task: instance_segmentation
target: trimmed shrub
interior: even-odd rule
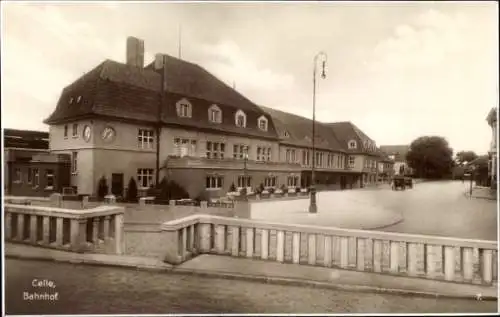
[[[236,192],[237,190],[236,191],[236,187],[234,183],[235,182],[233,182],[230,187],[229,190],[229,192]]]
[[[128,188],[127,192],[126,199],[128,202],[137,202],[138,192],[138,190],[136,182],[134,178],[132,177],[131,177],[128,184]]]
[[[102,176],[98,183],[98,186],[97,195],[100,200],[103,200],[106,195],[108,194],[109,188],[107,184],[107,180],[106,180],[105,176]]]
[[[280,188],[283,193],[287,193],[288,192],[288,188],[284,185],[286,184],[282,184]]]

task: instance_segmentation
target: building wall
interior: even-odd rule
[[[20,196],[49,196],[54,192],[62,193],[62,188],[70,186],[69,171],[70,167],[69,164],[59,163],[23,162],[9,162],[8,164],[12,175],[15,175],[17,169],[21,174],[21,178],[12,177],[8,180],[13,183],[9,184],[10,190],[9,195]],[[54,180],[53,185],[50,189],[47,185],[47,179],[46,175],[48,170],[52,170]],[[38,169],[38,174],[39,176],[37,185],[35,182],[33,173],[34,169]],[[30,181],[27,174],[31,174],[31,179]]]

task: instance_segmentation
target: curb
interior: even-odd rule
[[[404,218],[402,216],[401,219],[398,220],[393,223],[381,226],[370,228],[363,228],[360,230],[379,230],[394,226],[403,222],[404,222]]]
[[[373,286],[369,286],[350,284],[337,284],[330,282],[324,282],[294,278],[259,276],[247,274],[242,274],[202,270],[184,269],[176,266],[168,267],[161,267],[139,264],[115,263],[84,259],[59,259],[40,256],[30,256],[5,254],[6,259],[30,260],[35,261],[54,262],[106,267],[112,267],[132,270],[151,271],[161,273],[170,273],[204,277],[211,278],[220,278],[252,282],[257,282],[288,286],[299,286],[315,288],[338,290],[355,292],[389,294],[403,296],[416,296],[430,298],[453,299],[496,301],[499,299],[493,296],[486,296],[479,299],[474,296],[444,294],[398,289],[390,289]]]

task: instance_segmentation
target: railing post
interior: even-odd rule
[[[199,236],[199,249],[200,253],[209,253],[211,250],[211,224],[204,223],[200,223],[198,224]]]
[[[43,216],[43,232],[42,243],[45,245],[49,245],[50,235],[50,217],[48,216]]]
[[[253,257],[254,251],[254,229],[253,227],[251,228],[246,228],[246,257],[251,258]]]
[[[374,240],[373,243],[373,251],[372,249],[373,257],[373,271],[376,272],[382,272],[382,262],[383,254],[382,245],[382,241],[378,240]]]
[[[315,265],[316,263],[316,234],[313,234],[309,233],[308,236],[308,264],[311,265]]]
[[[30,215],[30,242],[34,244],[37,242],[37,236],[38,238],[37,229],[37,216],[35,215]]]
[[[488,283],[488,284],[492,282],[492,266],[493,268],[492,261],[492,250],[489,250],[483,249],[481,253],[482,253],[481,260],[482,265],[481,269],[482,277],[483,282]]]
[[[331,267],[332,265],[332,236],[325,236],[324,239],[324,266],[327,267]]]
[[[266,260],[268,259],[269,251],[269,230],[265,229],[261,229],[261,259]]]
[[[445,279],[449,281],[453,281],[454,280],[455,270],[455,264],[456,266],[455,259],[455,251],[454,247],[450,246],[445,246],[444,249],[445,254],[444,259],[444,264],[443,262],[444,267]]]
[[[239,256],[239,249],[240,241],[239,227],[235,226],[234,226],[232,227],[231,228],[232,240],[231,251],[231,255],[235,257]]]
[[[80,252],[84,250],[86,245],[86,235],[87,219],[70,219],[70,247],[73,251]],[[58,221],[61,218],[57,218]],[[57,240],[57,235],[56,238]]]
[[[277,232],[276,251],[276,260],[281,263],[284,262],[285,244],[285,232],[282,230],[278,230]]]
[[[472,282],[473,278],[473,249],[471,248],[463,248],[461,249],[462,255],[462,263],[461,263],[464,281]]]
[[[215,249],[218,254],[223,254],[225,251],[225,226],[221,225],[217,225],[216,227],[215,238]]]
[[[399,273],[399,253],[400,243],[395,241],[390,241],[390,269],[391,273]]]
[[[125,250],[124,231],[124,218],[123,214],[117,214],[113,217],[115,217],[114,225],[115,225],[114,231],[115,237],[114,236],[115,242],[115,253],[119,255],[123,254]]]
[[[300,262],[300,233],[298,232],[293,232],[292,237],[292,262],[295,264],[299,264]]]

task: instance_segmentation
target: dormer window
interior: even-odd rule
[[[289,136],[289,132],[288,131],[284,131],[283,135],[284,135],[285,138],[288,138]]]
[[[246,116],[244,112],[240,110],[238,110],[235,115],[235,122],[236,126],[241,127],[246,127]]]
[[[70,97],[69,102],[69,104],[72,104],[74,99],[72,98],[74,97]]]
[[[82,101],[82,96],[78,96],[76,102],[79,103],[80,103],[81,99]]]
[[[348,148],[351,149],[355,149],[357,148],[357,144],[355,140],[352,140],[348,142]]]
[[[216,105],[211,105],[208,111],[209,121],[215,123],[222,123],[222,112],[220,108]]]
[[[261,116],[258,120],[258,125],[259,129],[263,131],[267,131],[268,127],[268,121],[266,117],[265,116]]]
[[[192,106],[190,102],[186,99],[182,99],[176,103],[176,107],[177,115],[180,117],[184,117],[191,118],[192,116]]]

